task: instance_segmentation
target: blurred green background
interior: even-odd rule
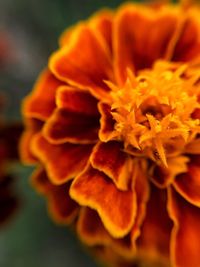
[[[103,7],[109,7],[113,8],[125,1],[117,0],[78,0],[74,1],[70,0],[0,0],[0,36],[4,36],[6,47],[8,51],[4,51],[5,57],[4,61],[0,66],[0,92],[5,96],[6,102],[6,106],[4,114],[6,120],[9,122],[21,120],[20,109],[20,103],[24,96],[30,91],[37,76],[47,63],[48,57],[57,47],[57,40],[61,32],[67,27],[80,20],[85,19],[90,16],[93,12]],[[75,267],[82,267],[97,266],[95,262],[85,253],[84,249],[73,234],[66,227],[58,227],[48,218],[45,200],[41,197],[30,187],[28,178],[32,169],[18,165],[12,165],[10,172],[17,176],[16,187],[21,203],[20,208],[14,219],[5,227],[0,230],[0,267]],[[1,53],[4,48],[0,48]]]

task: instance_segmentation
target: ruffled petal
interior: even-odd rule
[[[98,117],[94,116],[88,116],[88,115],[71,112],[64,109],[56,109],[53,114],[45,125],[43,129],[43,133],[45,137],[50,143],[55,144],[61,144],[67,142],[78,144],[86,144],[95,143],[98,139],[98,135],[99,121]]]
[[[48,176],[52,183],[57,185],[62,184],[73,178],[75,176],[82,171],[86,164],[90,155],[92,149],[92,145],[80,145],[82,146],[67,143],[60,145],[53,145],[48,142],[41,134],[37,134],[33,139],[31,144],[31,148],[35,156],[45,165]]]
[[[42,169],[37,169],[33,174],[31,178],[32,185],[41,193],[48,197],[48,210],[51,216],[54,220],[55,222],[63,224],[68,224],[72,222],[77,215],[78,213],[79,208],[76,202],[71,199],[69,195],[69,190],[71,183],[69,182],[65,184],[58,186],[53,185],[48,179],[46,172]]]
[[[108,233],[104,227],[102,222],[96,211],[86,207],[83,207],[80,212],[80,213],[77,224],[77,232],[81,240],[86,244],[90,246],[103,245],[109,245],[111,241],[111,237]]]
[[[96,211],[86,207],[82,208],[80,213],[77,225],[77,231],[82,241],[86,244],[90,246],[107,246],[112,247],[112,248],[115,252],[123,257],[130,258],[128,259],[132,258],[135,253],[135,249],[132,249],[131,245],[130,236],[131,235],[128,235],[121,239],[115,239],[111,237],[111,236],[105,228],[101,220],[101,219]]]
[[[25,124],[25,130],[21,137],[21,139],[19,145],[20,157],[22,161],[23,162],[27,164],[33,164],[37,162],[37,159],[33,154],[31,150],[30,146],[32,139],[35,135],[37,133],[42,129],[43,123],[43,122],[36,119],[26,119]]]
[[[113,26],[114,28],[114,35],[113,39],[114,43],[114,65],[116,77],[119,84],[123,84],[127,77],[127,68],[136,71],[151,67],[154,61],[160,58],[164,58],[167,50],[168,45],[175,32],[177,23],[177,17],[174,12],[167,10],[169,9],[161,8],[158,12],[152,9],[129,4],[119,9],[116,19]]]
[[[169,170],[164,166],[156,165],[153,170],[153,172],[151,176],[151,181],[158,187],[162,189],[167,187],[171,182],[170,170]]]
[[[183,197],[192,204],[198,206],[196,207],[200,207],[200,166],[195,164],[192,162],[188,164],[188,169],[187,173],[184,173],[177,176],[173,183],[173,185],[177,192],[183,196],[181,197]]]
[[[96,210],[101,218],[103,223],[105,227],[112,236],[118,238],[125,236],[130,230],[134,222],[135,217],[136,213],[136,197],[135,193],[129,190],[125,191],[120,191],[106,175],[94,169],[90,165],[86,170],[75,179],[71,187],[70,192],[71,197],[77,201],[80,205],[87,206],[91,208]]]
[[[123,151],[123,144],[122,144],[118,142],[111,141],[111,142],[104,143],[100,142],[96,145],[91,156],[90,161],[93,167],[98,170],[104,172],[107,176],[111,178],[117,187],[122,190],[127,190],[132,174],[132,166],[130,157],[124,152]]]
[[[99,138],[102,142],[106,142],[112,139],[114,128],[115,122],[112,116],[111,112],[111,108],[108,104],[100,102],[98,105],[99,111],[101,115],[100,123]]]
[[[192,205],[183,198],[172,188],[169,191],[169,199],[168,206],[169,214],[172,219],[174,223],[174,227],[172,232],[171,241],[171,255],[172,265],[178,267],[186,267],[190,266],[193,267],[200,266],[200,259],[199,255],[200,249],[200,209]]]
[[[44,121],[51,115],[56,106],[55,103],[55,99],[56,91],[59,86],[64,84],[60,81],[47,69],[42,72],[31,94],[24,99],[22,110],[23,114],[25,117],[38,119]]]
[[[99,116],[99,113],[97,107],[97,101],[92,95],[87,92],[81,91],[69,86],[61,86],[57,92],[56,97],[56,103],[57,107],[61,109],[65,109],[71,112],[79,113],[87,115],[96,116],[94,115]]]
[[[109,50],[110,54],[112,54],[112,35],[113,17],[113,13],[109,10],[105,9],[101,11],[94,14],[90,20],[90,25],[92,29],[102,37],[103,37],[104,41],[106,45]]]
[[[185,61],[185,62],[193,60],[195,61],[198,57],[199,60],[200,42],[200,32],[199,13],[197,13],[197,15],[195,10],[191,11],[189,11],[185,20],[183,29],[175,47],[172,59],[174,61],[182,62]]]
[[[169,247],[170,237],[172,226],[172,222],[168,215],[166,206],[167,202],[167,197],[166,190],[162,190],[158,189],[152,185],[151,187],[150,198],[147,204],[146,215],[141,230],[141,234],[137,242],[139,250],[156,258],[159,257],[164,257],[169,258]]]
[[[67,46],[65,46],[53,55],[50,60],[50,68],[53,73],[61,80],[81,89],[89,89],[93,95],[99,98],[107,96],[108,87],[104,82],[104,80],[113,80],[112,73],[111,60],[106,48],[102,43],[93,30],[88,26],[86,24],[80,23],[74,31]]]
[[[131,238],[132,246],[135,248],[136,243],[135,243],[141,233],[141,227],[144,220],[146,214],[146,210],[147,202],[148,201],[150,192],[149,187],[149,183],[147,177],[143,171],[142,170],[141,165],[137,165],[138,169],[137,174],[135,180],[135,189],[137,197],[137,213],[133,227],[131,231]]]

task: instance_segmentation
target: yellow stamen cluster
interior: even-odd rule
[[[147,156],[155,161],[159,161],[166,166],[168,157],[180,154],[186,145],[193,142],[200,130],[200,120],[192,117],[193,112],[200,107],[198,100],[200,89],[199,81],[200,73],[193,68],[189,68],[187,65],[169,64],[162,61],[158,61],[151,70],[145,70],[141,72],[136,77],[129,69],[127,72],[127,79],[125,83],[121,88],[113,84],[107,83],[111,89],[111,103],[112,115],[115,121],[115,129],[112,138],[124,141],[125,148],[128,152],[142,156]]]

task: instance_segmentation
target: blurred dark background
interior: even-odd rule
[[[0,0],[0,95],[3,94],[5,103],[6,103],[3,116],[7,123],[11,123],[15,121],[21,121],[20,106],[21,101],[26,94],[31,90],[38,75],[47,63],[48,57],[57,47],[57,41],[60,34],[64,29],[80,20],[85,19],[98,9],[104,7],[109,7],[113,8],[125,1],[117,0],[57,0],[53,1],[49,0]],[[41,197],[30,187],[28,178],[32,170],[19,164],[13,164],[9,171],[13,173],[17,178],[16,183],[16,190],[20,199],[20,208],[14,218],[7,225],[0,229],[0,267],[76,267],[84,267],[97,266],[95,262],[90,258],[76,238],[66,227],[58,227],[48,218],[45,200]]]

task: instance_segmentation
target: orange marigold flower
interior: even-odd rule
[[[132,4],[125,4],[115,11],[103,10],[87,21],[79,23],[65,32],[60,38],[60,48],[50,58],[48,67],[40,76],[33,91],[24,101],[23,110],[26,127],[21,143],[21,155],[24,162],[39,165],[32,178],[32,182],[39,191],[47,197],[50,212],[56,221],[62,223],[74,223],[80,238],[88,245],[95,248],[96,254],[102,255],[116,266],[132,266],[133,258],[140,255],[154,259],[158,258],[169,261],[172,266],[181,267],[195,267],[200,266],[200,140],[200,24],[200,11],[198,7],[191,7],[186,10],[178,5],[149,6]]]

